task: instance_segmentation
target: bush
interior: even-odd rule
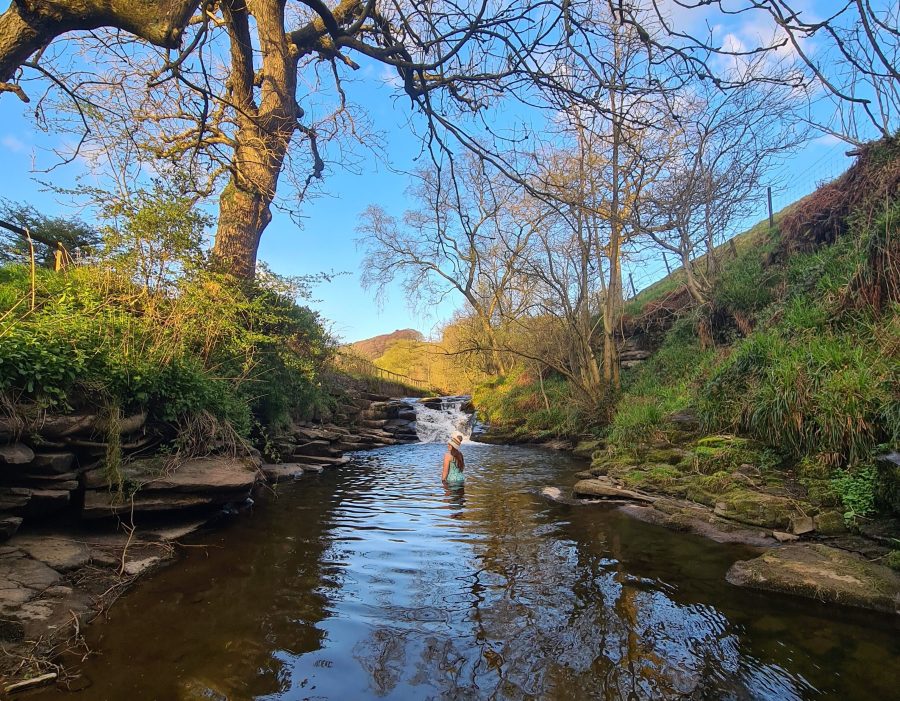
[[[231,426],[239,435],[248,436],[253,417],[268,425],[286,421],[289,415],[308,416],[327,403],[327,394],[321,385],[321,372],[334,346],[316,314],[280,294],[255,284],[242,286],[200,270],[181,276],[163,293],[135,285],[129,277],[98,266],[75,267],[61,273],[40,270],[35,285],[36,305],[31,309],[30,271],[21,266],[0,267],[0,390],[16,398],[59,411],[88,408],[95,411],[111,403],[127,411],[146,408],[153,420],[179,424],[203,413]]]
[[[875,495],[877,487],[877,473],[874,465],[868,464],[851,471],[844,471],[838,474],[832,481],[835,491],[839,494],[845,509],[844,518],[849,523],[856,521],[858,517],[864,517],[870,515],[875,509]]]

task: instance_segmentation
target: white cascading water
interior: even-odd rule
[[[467,439],[470,435],[474,421],[474,414],[465,413],[462,409],[469,397],[446,397],[441,399],[440,408],[433,408],[417,401],[413,404],[416,414],[416,429],[419,440],[424,443],[437,442],[446,442],[454,431],[460,431]]]

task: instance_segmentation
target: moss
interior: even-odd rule
[[[796,515],[797,511],[792,501],[786,498],[754,491],[740,487],[734,487],[724,494],[720,495],[716,503],[716,514],[755,526],[782,530],[789,527],[791,516]]]
[[[821,513],[815,517],[815,523],[817,531],[823,535],[833,535],[845,533],[847,530],[842,512],[833,510]]]
[[[841,496],[835,488],[833,482],[828,479],[804,479],[800,481],[805,487],[809,501],[820,506],[827,507],[841,505]]]
[[[685,489],[686,498],[697,503],[712,507],[718,502],[717,495],[705,490],[695,482],[687,485]]]
[[[893,550],[884,557],[884,564],[888,567],[895,570],[900,571],[900,550]]]
[[[621,479],[629,488],[656,491],[667,493],[676,493],[684,491],[678,487],[681,476],[679,471],[668,465],[650,465],[640,469],[633,469],[621,475]]]
[[[687,454],[685,450],[677,448],[656,448],[648,451],[645,456],[646,461],[652,463],[674,465],[680,464]]]
[[[723,494],[735,485],[735,481],[731,474],[724,471],[719,471],[709,475],[699,476],[695,478],[698,487],[707,492],[714,494]]]

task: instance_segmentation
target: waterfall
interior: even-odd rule
[[[471,433],[475,415],[463,411],[463,407],[470,397],[461,397],[444,397],[417,401],[413,404],[416,414],[416,431],[420,442],[446,442],[453,431],[460,431],[467,439]]]

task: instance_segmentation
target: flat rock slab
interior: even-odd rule
[[[74,454],[69,452],[56,452],[52,453],[37,453],[32,463],[27,471],[31,474],[49,475],[66,473],[70,471],[74,462]]]
[[[60,573],[43,563],[33,559],[20,549],[7,546],[0,548],[0,614],[18,610],[21,606],[61,580]]]
[[[820,544],[799,544],[785,546],[771,550],[752,560],[736,562],[727,573],[727,581],[735,585],[814,598],[824,602],[841,604],[900,615],[900,575],[886,567],[869,562],[857,555]]]
[[[257,480],[258,474],[250,460],[225,457],[213,457],[189,460],[169,472],[163,471],[164,465],[160,460],[139,460],[122,467],[123,477],[133,484],[141,484],[141,493],[150,492],[211,493],[249,491]],[[109,480],[105,470],[101,467],[84,472],[82,482],[86,490],[105,490],[108,486]]]
[[[19,443],[0,445],[0,464],[15,465],[22,465],[30,463],[34,460],[35,455],[31,448],[26,445]]]
[[[591,497],[605,499],[616,499],[649,503],[653,503],[656,498],[616,486],[611,480],[599,478],[581,480],[575,484],[573,490],[576,497]]]
[[[720,543],[742,544],[757,547],[771,547],[778,543],[764,531],[757,529],[750,529],[743,525],[717,517],[708,509],[689,502],[679,500],[660,498],[653,506],[631,503],[623,505],[620,510],[630,516],[644,522],[657,524],[673,530],[694,533]]]
[[[56,570],[63,571],[77,568],[89,562],[91,554],[88,545],[65,536],[25,535],[19,535],[12,538],[8,544],[13,547],[21,549],[34,559],[43,563]]]
[[[261,468],[267,480],[271,482],[275,483],[297,479],[303,475],[304,471],[304,466],[298,463],[285,463],[283,464],[264,464]]]
[[[132,507],[135,513],[174,511],[208,506],[218,503],[225,503],[234,497],[217,498],[213,495],[195,494],[159,494],[151,496],[136,496],[133,500],[120,498],[115,494],[103,491],[86,491],[81,516],[86,519],[105,518],[118,515],[131,513]]]

